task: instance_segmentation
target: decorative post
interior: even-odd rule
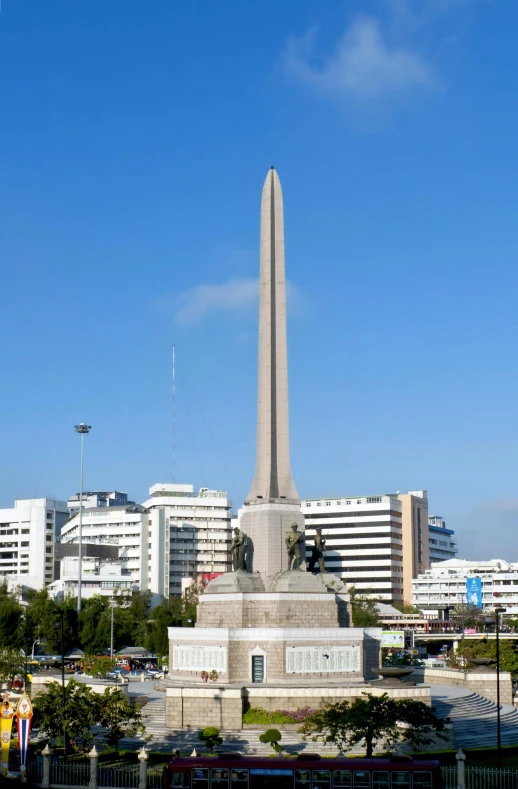
[[[147,768],[148,754],[144,745],[138,754],[138,758],[140,762],[139,775],[139,789],[146,789],[147,783]]]
[[[2,763],[2,775],[8,776],[9,760],[9,752],[11,737],[12,723],[13,725],[14,709],[9,698],[9,692],[7,689],[4,694],[0,714],[1,751]]]
[[[98,753],[94,744],[91,751],[89,752],[88,756],[90,760],[90,775],[88,789],[97,789],[98,757]]]
[[[457,766],[457,789],[465,789],[465,763],[466,757],[461,748],[456,754]]]
[[[49,789],[50,785],[50,763],[51,751],[47,743],[45,747],[41,753],[43,757],[43,768],[42,783],[41,785],[42,789]]]

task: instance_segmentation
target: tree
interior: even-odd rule
[[[377,607],[378,600],[370,598],[364,593],[358,593],[353,585],[349,590],[352,612],[353,626],[362,628],[371,627],[379,627],[381,623]]]
[[[4,681],[11,681],[15,674],[22,674],[24,669],[25,661],[25,657],[20,650],[6,647],[6,648],[0,650],[0,679]]]
[[[140,710],[133,705],[125,694],[118,688],[106,688],[103,694],[98,695],[96,723],[104,727],[107,731],[107,744],[117,749],[120,740],[125,737],[131,737],[145,732]]]
[[[67,597],[59,604],[49,597],[48,589],[43,589],[39,591],[29,590],[28,595],[28,603],[25,615],[24,649],[28,650],[36,639],[40,640],[46,652],[51,653],[61,653],[61,616],[63,613],[63,649],[65,653],[72,648],[78,646],[79,641],[77,607],[76,599]]]
[[[183,608],[181,598],[172,596],[168,600],[164,600],[150,612],[150,618],[147,622],[147,632],[144,641],[144,646],[150,651],[160,656],[168,655],[169,645],[167,628],[173,626],[182,626],[182,620]]]
[[[84,600],[80,616],[80,639],[81,645],[85,652],[91,655],[98,655],[109,646],[110,642],[111,614],[109,610],[109,599],[96,595]]]
[[[84,665],[86,674],[95,677],[99,676],[104,677],[108,672],[112,671],[116,664],[116,661],[110,657],[100,656],[95,655],[93,656],[85,656]]]
[[[46,736],[62,745],[64,731],[68,742],[74,750],[80,750],[87,751],[91,746],[93,738],[89,729],[96,723],[98,705],[97,696],[87,685],[70,680],[64,690],[64,699],[61,683],[57,682],[48,683],[45,690],[37,694],[33,701],[34,707],[34,725],[39,726]]]
[[[93,739],[90,729],[95,725],[103,726],[107,731],[107,742],[113,746],[117,746],[120,738],[145,732],[140,711],[133,706],[126,695],[118,688],[107,688],[102,695],[92,691],[87,685],[71,680],[65,688],[65,701],[61,684],[57,682],[47,683],[46,690],[36,695],[34,702],[35,725],[40,727],[44,734],[51,739],[62,743],[64,730],[68,741],[74,750],[87,751],[91,746]]]
[[[196,620],[196,608],[199,600],[199,596],[204,592],[205,584],[198,575],[194,575],[190,584],[185,591],[183,601],[183,622],[186,626],[191,620],[194,624]]]
[[[324,709],[318,710],[306,720],[300,730],[305,739],[310,736],[313,741],[321,739],[324,744],[331,743],[343,751],[349,750],[360,742],[364,744],[367,758],[371,757],[376,744],[381,741],[389,751],[399,740],[405,740],[416,748],[432,741],[434,732],[439,732],[438,737],[444,737],[439,733],[443,728],[443,724],[423,702],[411,700],[394,700],[385,693],[378,697],[368,694],[361,694],[366,698],[356,698],[354,702],[346,701],[327,705]]]
[[[23,647],[23,608],[19,603],[14,593],[10,593],[6,583],[0,584],[0,646],[8,648],[18,648]]]
[[[461,602],[456,605],[451,613],[450,618],[459,624],[460,627],[469,628],[476,628],[482,624],[485,615],[483,612],[482,608],[466,602]]]
[[[457,653],[453,655],[454,661],[457,656],[461,656],[468,661],[473,657],[491,657],[496,663],[496,639],[485,641],[459,640]],[[518,653],[515,651],[513,643],[507,640],[501,640],[499,645],[500,653],[499,658],[501,671],[507,671],[515,675],[518,674]]]
[[[269,743],[277,755],[281,754],[283,749],[280,743],[282,736],[281,732],[276,729],[269,729],[262,733],[259,737],[260,743]]]
[[[215,747],[222,744],[223,740],[220,736],[219,730],[215,727],[207,727],[198,733],[198,739],[206,744],[206,746],[210,749],[211,753]]]

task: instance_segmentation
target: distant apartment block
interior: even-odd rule
[[[0,579],[7,578],[11,589],[18,584],[32,588],[40,589],[54,581],[54,554],[56,538],[69,515],[66,503],[50,498],[16,500],[12,509],[0,509]]]
[[[412,603],[420,609],[428,618],[449,619],[452,610],[459,604],[467,603],[466,582],[468,578],[480,577],[482,589],[482,609],[491,612],[497,604],[506,608],[506,613],[516,618],[518,611],[518,563],[511,563],[501,559],[494,559],[487,561],[474,561],[458,559],[450,559],[432,565],[431,569],[417,576],[412,583]]]
[[[429,567],[428,522],[428,504],[426,491],[413,491],[404,493],[302,500],[302,511],[304,515],[308,558],[316,527],[321,527],[323,537],[326,541],[326,570],[338,576],[361,592],[388,602],[409,602],[412,594],[412,578]]]
[[[458,549],[453,530],[447,529],[445,520],[440,516],[429,516],[428,526],[429,532],[429,547],[430,563],[443,561],[456,558]]]

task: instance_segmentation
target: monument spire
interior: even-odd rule
[[[246,502],[250,504],[256,504],[282,500],[298,501],[299,497],[291,474],[289,442],[286,318],[286,286],[285,273],[283,200],[280,182],[277,172],[272,165],[267,175],[263,186],[261,206],[259,329],[258,400],[257,446],[256,472]]]

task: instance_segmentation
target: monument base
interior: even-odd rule
[[[291,529],[292,524],[296,522],[300,531],[304,532],[304,517],[300,508],[300,502],[294,501],[276,501],[260,504],[246,504],[239,510],[239,527],[248,537],[247,559],[247,569],[253,573],[259,573],[268,592],[271,583],[277,574],[288,569],[288,556],[285,543],[286,535]],[[300,568],[303,573],[306,569],[305,552],[305,546],[303,541],[300,546],[301,557],[300,562]]]
[[[203,686],[198,685],[170,686],[166,688],[166,726],[171,729],[215,727],[221,729],[239,730],[245,728],[243,721],[243,713],[246,708],[260,708],[268,711],[287,710],[291,712],[304,708],[320,709],[327,705],[362,697],[365,692],[377,697],[386,692],[391,699],[415,699],[431,706],[430,685],[419,685],[414,687],[390,688],[378,688],[359,683],[346,686],[333,686],[318,684],[313,687],[287,687],[283,685],[235,685],[231,687],[211,683]],[[254,729],[262,728],[254,723]]]

